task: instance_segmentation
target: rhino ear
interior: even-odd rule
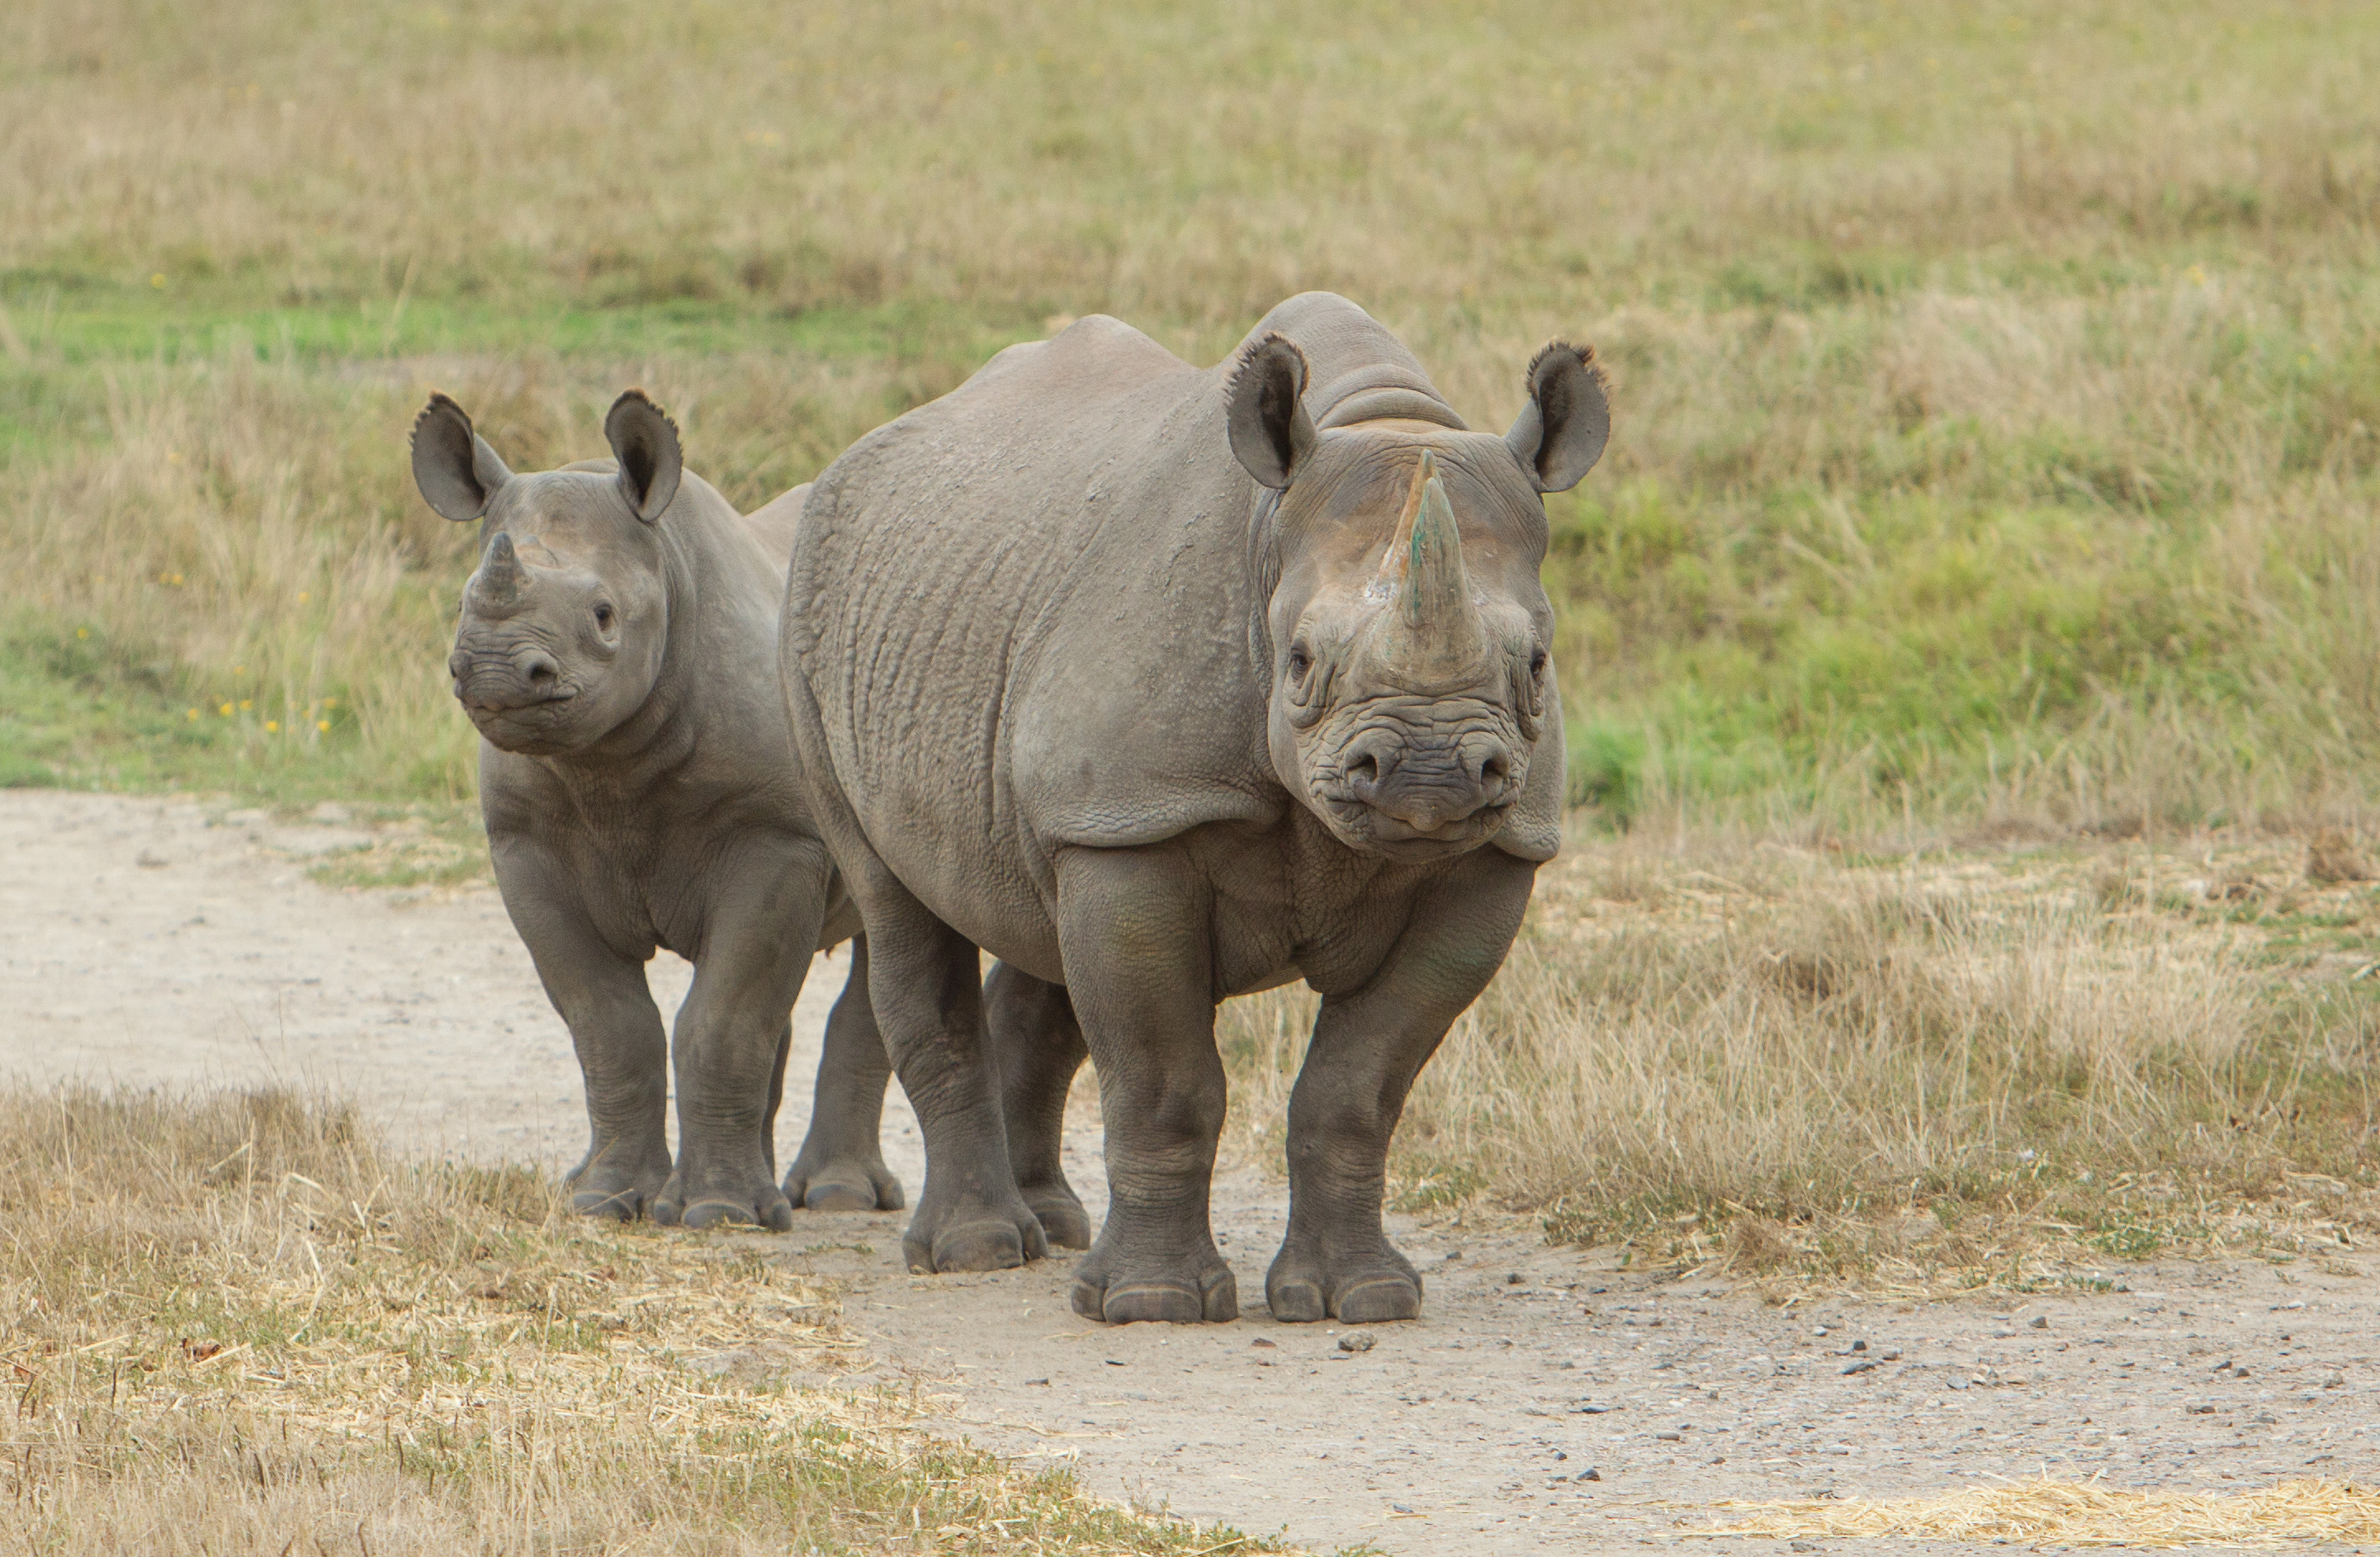
[[[1530,399],[1507,435],[1507,444],[1543,493],[1568,490],[1583,478],[1597,461],[1609,440],[1609,418],[1605,375],[1595,362],[1593,350],[1557,340],[1545,347],[1530,363],[1527,374]]]
[[[513,475],[490,445],[476,434],[468,416],[455,401],[442,393],[434,393],[413,428],[410,442],[412,468],[417,486],[432,509],[453,522],[471,522],[483,517],[496,492]]]
[[[681,444],[675,424],[638,388],[622,393],[606,416],[605,433],[619,464],[618,482],[623,496],[638,518],[649,524],[657,520],[674,496],[683,470]]]
[[[1228,391],[1228,431],[1232,452],[1243,467],[1260,485],[1276,490],[1285,489],[1316,440],[1316,431],[1302,401],[1309,370],[1303,351],[1286,337],[1274,332],[1254,345],[1232,373]]]

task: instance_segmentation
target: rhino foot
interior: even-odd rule
[[[1360,1258],[1330,1259],[1318,1253],[1294,1253],[1286,1246],[1267,1276],[1267,1299],[1273,1317],[1283,1323],[1319,1322],[1329,1318],[1351,1324],[1417,1320],[1422,1308],[1422,1283],[1420,1276],[1398,1251],[1384,1244]]]
[[[797,1158],[784,1180],[783,1192],[790,1204],[816,1211],[885,1211],[901,1210],[906,1202],[903,1186],[879,1157],[872,1161],[846,1158],[811,1163]]]
[[[929,1185],[929,1199],[921,1203],[904,1235],[904,1259],[910,1272],[925,1274],[1014,1269],[1048,1255],[1048,1238],[1034,1213],[1020,1198],[1002,1208],[969,1201],[943,1208],[932,1203]]]
[[[672,1165],[666,1147],[638,1153],[591,1147],[587,1158],[565,1177],[574,1212],[601,1219],[626,1222],[635,1220],[653,1205],[669,1178]]]
[[[1062,1180],[1054,1184],[1022,1186],[1024,1198],[1041,1224],[1051,1247],[1087,1249],[1092,1246],[1092,1231],[1088,1215],[1070,1186]]]
[[[661,1224],[699,1229],[728,1223],[749,1223],[779,1232],[791,1231],[794,1210],[771,1176],[762,1176],[756,1186],[732,1186],[707,1181],[698,1185],[687,1185],[683,1168],[650,1204],[652,1219]]]
[[[1078,1268],[1071,1294],[1072,1307],[1083,1317],[1107,1323],[1156,1322],[1186,1323],[1233,1321],[1238,1317],[1235,1276],[1211,1246],[1201,1258],[1167,1263],[1134,1259],[1097,1248]]]

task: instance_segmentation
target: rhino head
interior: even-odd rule
[[[1304,404],[1307,360],[1293,341],[1271,334],[1251,347],[1230,383],[1228,424],[1234,456],[1270,496],[1269,558],[1277,572],[1266,613],[1272,662],[1267,737],[1279,778],[1349,846],[1368,854],[1418,861],[1455,855],[1493,838],[1528,786],[1532,757],[1546,720],[1560,721],[1550,662],[1551,609],[1538,578],[1548,539],[1541,495],[1574,485],[1598,459],[1609,433],[1605,385],[1590,352],[1557,341],[1541,351],[1528,368],[1529,404],[1506,437],[1466,432],[1424,418],[1384,416],[1318,432]]]
[[[592,748],[646,706],[660,677],[670,619],[664,553],[657,525],[679,487],[683,457],[675,427],[640,391],[629,390],[615,401],[604,422],[617,471],[595,464],[518,477],[509,470],[455,400],[436,394],[415,423],[411,466],[421,494],[444,518],[482,524],[483,557],[465,588],[449,669],[455,696],[487,741],[504,749],[536,756],[563,756]]]

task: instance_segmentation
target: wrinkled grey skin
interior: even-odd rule
[[[879,1120],[889,1067],[868,1004],[867,943],[855,941],[850,980],[829,1022],[808,1138],[780,1188],[771,1136],[790,1040],[789,1014],[815,950],[849,939],[859,926],[788,771],[793,757],[774,667],[784,551],[806,488],[746,518],[683,465],[676,428],[639,392],[629,391],[605,420],[615,459],[514,476],[450,398],[434,395],[412,433],[412,468],[426,501],[449,520],[480,523],[482,560],[465,590],[450,670],[457,697],[480,733],[483,813],[503,898],[582,1063],[592,1139],[569,1182],[577,1211],[698,1226],[729,1220],[788,1229],[794,1208],[892,1210],[904,1196],[879,1152]],[[674,1034],[680,1152],[674,1168],[663,1130],[670,1054],[644,968],[658,946],[680,953],[697,967]]]
[[[1417,1316],[1422,1283],[1381,1229],[1385,1150],[1414,1077],[1501,962],[1559,831],[1563,748],[1539,567],[1548,541],[1541,497],[1584,477],[1609,435],[1603,383],[1587,353],[1557,343],[1529,365],[1530,404],[1506,437],[1468,432],[1394,336],[1345,299],[1310,293],[1276,308],[1224,365],[1202,372],[1113,319],[1086,318],[1052,340],[1005,350],[965,386],[862,439],[815,483],[791,559],[783,662],[803,782],[867,925],[878,1016],[927,1134],[929,1174],[906,1242],[912,1265],[944,1270],[1005,1260],[1075,1198],[1056,1168],[1055,1130],[1065,1082],[1087,1051],[1102,1088],[1111,1211],[1073,1288],[1078,1312],[1109,1321],[1235,1318],[1236,1282],[1210,1237],[1207,1200],[1226,1088],[1212,1028],[1220,1000],[1304,978],[1324,999],[1290,1110],[1290,1228],[1266,1284],[1277,1319],[1360,1322]],[[975,946],[1004,960],[985,991],[992,1038],[979,1044]]]

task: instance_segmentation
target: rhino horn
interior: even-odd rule
[[[478,604],[500,610],[518,606],[527,576],[508,532],[499,530],[491,544],[471,589]]]
[[[1383,560],[1379,579],[1390,604],[1383,618],[1381,650],[1390,665],[1410,673],[1445,676],[1468,667],[1480,652],[1482,635],[1456,522],[1432,453],[1425,450],[1415,470],[1399,522]]]

